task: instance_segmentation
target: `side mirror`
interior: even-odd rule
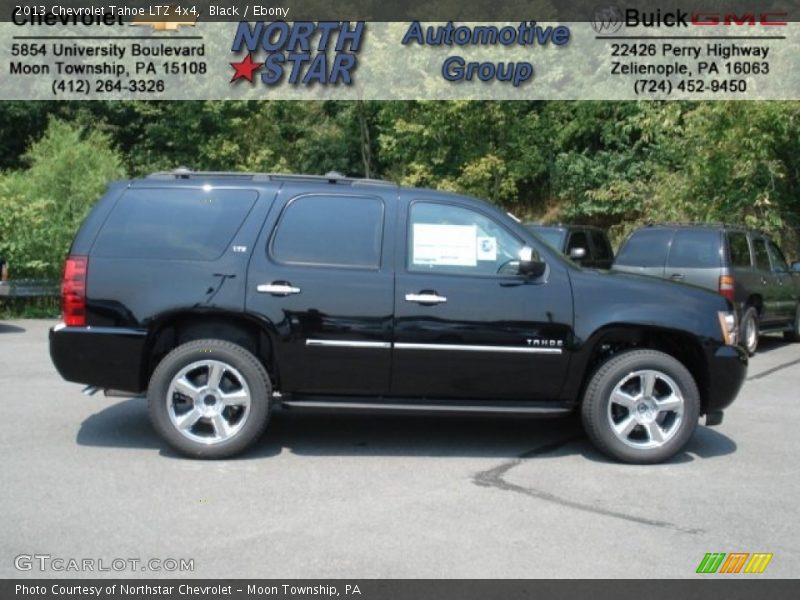
[[[574,260],[581,260],[585,258],[587,253],[585,248],[580,247],[576,247],[571,249],[569,253],[569,257]]]
[[[795,272],[800,272],[800,261],[796,261],[791,264],[791,270]]]
[[[535,251],[531,247],[525,246],[519,253],[520,261],[519,259],[518,275],[528,276],[536,278],[541,277],[546,272],[546,264]]]

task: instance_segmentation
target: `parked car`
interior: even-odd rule
[[[384,182],[328,176],[198,173],[181,170],[112,185],[78,231],[65,265],[62,296],[64,321],[50,331],[50,353],[62,377],[117,395],[146,393],[152,424],[170,445],[191,457],[218,458],[240,453],[261,435],[274,408],[559,416],[579,410],[588,435],[602,451],[622,461],[645,463],[667,460],[685,445],[703,414],[707,425],[718,424],[744,381],[748,357],[736,344],[736,322],[727,300],[704,289],[674,286],[651,278],[580,269],[500,210],[473,198],[424,189],[408,189]]]
[[[760,332],[783,331],[787,341],[800,342],[800,273],[791,271],[781,250],[769,237],[757,231],[740,227],[724,225],[658,225],[644,227],[634,231],[623,244],[614,263],[614,270],[649,275],[700,286],[717,291],[734,303],[741,323],[740,339],[750,355],[756,351]]]
[[[605,230],[597,227],[569,225],[543,225],[529,222],[525,227],[578,264],[585,267],[603,269],[611,269],[614,257],[613,250]]]

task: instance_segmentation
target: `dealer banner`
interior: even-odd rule
[[[608,3],[569,2],[564,5],[533,1],[487,11],[486,2],[404,3],[403,7],[388,7],[376,2],[329,3],[288,1],[283,3],[223,2],[17,2],[2,0],[0,10],[0,100],[73,100],[338,99],[347,100],[436,99],[556,100],[613,99],[701,100],[720,99],[776,100],[800,98],[800,27],[797,3],[718,2]],[[497,21],[477,20],[484,14],[496,15]]]

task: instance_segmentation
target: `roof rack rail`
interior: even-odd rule
[[[738,229],[754,229],[751,227],[747,227],[746,225],[731,223],[706,221],[690,222],[651,222],[646,223],[646,227],[714,227]]]
[[[377,179],[350,177],[345,176],[334,170],[323,175],[266,173],[244,172],[207,171],[194,171],[186,167],[180,167],[170,171],[161,171],[152,173],[146,176],[146,179],[182,179],[205,178],[248,179],[255,181],[303,181],[319,183],[325,182],[336,184],[397,186],[395,182]]]

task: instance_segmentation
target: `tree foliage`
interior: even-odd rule
[[[16,263],[15,273],[35,274],[56,273],[74,230],[107,181],[124,175],[141,176],[151,171],[186,166],[194,169],[321,173],[333,170],[351,175],[384,178],[405,184],[452,190],[484,198],[526,218],[584,222],[609,227],[617,240],[639,223],[670,220],[731,222],[762,228],[780,239],[792,256],[797,256],[800,221],[800,102],[479,102],[475,101],[351,102],[230,101],[226,102],[104,102],[0,103],[0,147],[0,250]]]

